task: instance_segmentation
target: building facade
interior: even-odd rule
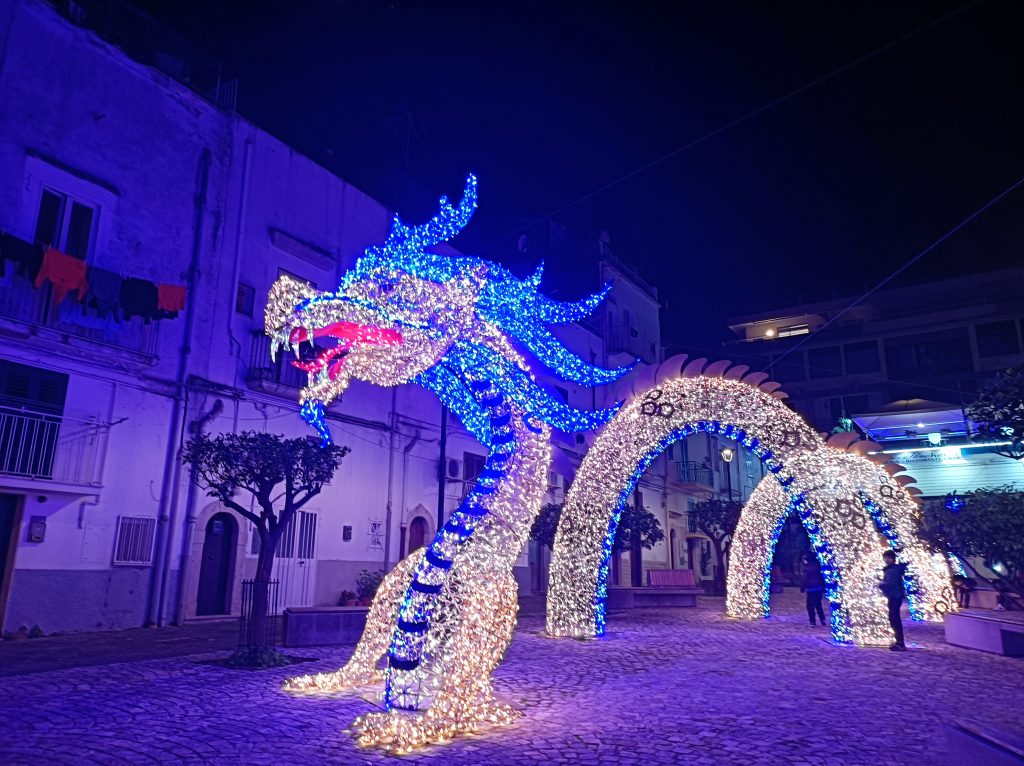
[[[43,0],[0,0],[0,255],[3,266],[0,314],[0,628],[38,625],[44,632],[158,625],[239,612],[242,581],[254,573],[258,542],[247,523],[199,491],[178,456],[189,436],[255,430],[295,437],[310,434],[296,413],[301,374],[283,360],[271,361],[262,321],[267,289],[283,273],[322,288],[333,287],[366,246],[383,240],[392,215],[384,206],[232,112],[220,89],[202,94],[179,81],[187,62],[156,68],[97,36],[85,6],[61,13]],[[330,485],[301,511],[279,547],[274,573],[284,606],[333,605],[363,570],[384,570],[432,538],[437,528],[439,484],[445,513],[453,509],[481,471],[485,450],[455,422],[449,422],[445,461],[439,461],[441,407],[429,392],[409,386],[385,390],[356,382],[327,413],[337,442],[352,448]],[[724,488],[725,474],[715,445],[697,441],[659,460],[642,482],[643,504],[659,516],[668,540],[643,556],[647,567],[695,567],[705,580],[714,572],[701,564],[700,535],[686,524],[687,502]],[[567,343],[582,357],[614,364],[639,356],[645,365],[661,361],[657,294],[606,251],[598,264],[599,278],[615,282],[611,307],[592,324],[561,328]],[[559,435],[547,501],[560,502],[587,444],[576,435]],[[515,570],[523,592],[546,588],[544,551],[525,549]],[[587,409],[611,402],[612,392],[561,386],[561,393],[574,405]],[[732,488],[746,493],[754,485],[745,462],[732,462]]]
[[[743,362],[763,365],[775,380],[782,382],[793,407],[823,431],[857,429],[908,469],[926,497],[942,497],[950,492],[1021,483],[1020,466],[975,437],[963,409],[997,372],[1024,363],[1024,268],[1015,268],[877,291],[848,311],[852,298],[799,305],[731,320],[728,327],[738,338],[733,345]]]

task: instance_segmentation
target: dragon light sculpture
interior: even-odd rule
[[[606,295],[607,289],[576,303],[555,302],[538,292],[541,269],[524,281],[494,263],[472,257],[443,255],[427,251],[461,232],[477,206],[476,178],[468,177],[462,201],[453,206],[442,196],[439,214],[422,226],[409,227],[396,217],[383,246],[367,248],[335,292],[322,292],[285,275],[272,286],[266,311],[266,330],[274,353],[291,348],[295,366],[308,373],[308,384],[300,393],[301,414],[327,444],[331,438],[324,411],[356,379],[387,387],[413,382],[434,392],[489,451],[485,466],[472,490],[425,550],[414,553],[387,576],[368,614],[367,629],[348,664],[341,671],[292,679],[285,687],[293,691],[330,692],[384,681],[383,712],[363,716],[354,723],[362,744],[379,744],[396,751],[514,719],[518,713],[493,701],[489,677],[511,640],[517,608],[517,587],[511,571],[541,506],[551,459],[550,428],[573,432],[595,429],[610,420],[618,408],[576,411],[537,382],[520,348],[562,379],[588,386],[613,382],[630,368],[604,369],[588,364],[564,348],[547,326],[575,322],[589,315]],[[377,666],[386,655],[384,673]]]
[[[583,320],[601,303],[609,288],[576,303],[556,302],[539,293],[541,270],[524,280],[488,260],[430,252],[465,228],[476,206],[476,178],[469,176],[461,202],[453,206],[442,196],[439,214],[422,226],[408,226],[396,218],[383,246],[367,248],[334,292],[322,292],[285,275],[272,286],[265,315],[273,354],[290,348],[309,379],[300,396],[302,417],[329,443],[326,409],[357,379],[385,387],[414,383],[434,392],[489,452],[475,485],[425,550],[410,555],[386,575],[368,612],[366,629],[349,662],[338,671],[292,678],[285,687],[295,692],[328,693],[383,684],[383,711],[360,716],[353,724],[361,743],[399,751],[512,721],[520,714],[493,698],[490,677],[511,642],[518,606],[513,568],[541,506],[551,460],[550,429],[578,432],[604,428],[580,466],[559,522],[548,592],[548,635],[590,637],[603,634],[609,555],[622,505],[646,468],[672,442],[698,432],[736,440],[761,460],[767,469],[736,530],[737,546],[730,571],[729,614],[754,618],[766,614],[767,579],[774,543],[788,508],[798,509],[829,585],[834,638],[868,645],[889,640],[876,586],[881,550],[895,547],[911,567],[912,615],[935,620],[951,608],[948,564],[924,550],[915,536],[919,510],[894,469],[835,448],[782,402],[778,384],[742,365],[674,357],[636,377],[629,403],[592,411],[577,411],[537,382],[529,363],[538,363],[561,379],[589,387],[614,382],[631,368],[605,369],[588,364],[567,350],[548,327]]]

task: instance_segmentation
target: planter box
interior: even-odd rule
[[[365,628],[369,607],[361,606],[352,607],[313,607],[287,608],[284,613],[284,645],[288,647],[326,645],[356,644],[361,637]]]

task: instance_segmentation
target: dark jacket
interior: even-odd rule
[[[806,564],[804,570],[803,579],[800,588],[800,592],[815,592],[824,590],[824,581],[821,573],[819,567],[813,564]]]
[[[885,596],[890,599],[903,598],[905,595],[904,582],[904,578],[907,566],[905,563],[897,563],[884,566],[883,572],[883,579],[879,586]]]

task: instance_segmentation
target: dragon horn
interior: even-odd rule
[[[450,240],[465,228],[477,206],[477,178],[471,174],[467,178],[462,198],[457,206],[452,206],[445,195],[441,197],[439,203],[439,213],[424,224],[417,226],[410,226],[402,222],[398,216],[394,217],[391,231],[386,240],[383,248],[385,252],[395,253],[417,251]]]

